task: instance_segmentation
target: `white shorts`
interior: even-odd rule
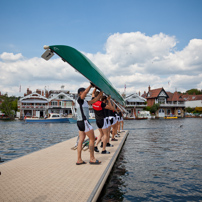
[[[108,125],[109,128],[111,125],[109,117],[106,117]]]
[[[110,116],[109,118],[111,125],[111,126],[115,124],[116,124],[116,118],[114,116]]]

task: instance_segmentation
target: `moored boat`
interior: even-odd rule
[[[179,117],[175,116],[165,116],[164,119],[177,119]]]
[[[50,113],[48,117],[46,118],[39,118],[35,117],[37,118],[31,117],[33,118],[26,118],[25,116],[25,122],[28,123],[70,123],[70,121],[68,117],[63,117],[59,114],[55,113]]]

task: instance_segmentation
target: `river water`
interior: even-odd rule
[[[168,120],[141,120],[125,121],[124,129],[130,131],[129,135],[119,156],[107,181],[98,201],[102,202],[115,201],[202,201],[202,118],[184,118],[186,119]],[[2,160],[7,161],[27,154],[71,138],[77,136],[77,128],[76,124],[66,124],[62,123],[52,124],[26,124],[22,121],[4,122],[0,121],[0,156]],[[93,127],[96,129],[95,123],[92,123]]]

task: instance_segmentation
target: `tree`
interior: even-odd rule
[[[151,107],[150,106],[146,106],[144,109],[144,110],[149,111],[151,110]]]
[[[0,107],[0,109],[4,114],[5,112],[5,115],[9,117],[13,117],[14,115],[13,110],[16,111],[17,111],[17,99],[14,97],[8,97],[6,93],[5,96],[4,94],[1,98],[2,103]]]
[[[158,102],[157,104],[153,104],[153,105],[150,110],[151,113],[155,114],[158,109],[159,109],[160,105]]]
[[[197,89],[189,89],[191,90],[187,90],[186,93],[190,94],[188,95],[193,95],[195,93],[197,95],[202,94],[202,91],[201,91]]]
[[[187,107],[186,109],[185,107],[185,111],[189,113],[192,113],[195,109],[196,108]]]

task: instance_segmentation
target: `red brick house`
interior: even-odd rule
[[[148,92],[146,95],[147,102],[147,106],[148,106],[152,107],[153,105],[158,103],[161,105],[156,113],[156,117],[175,116],[180,117],[184,117],[184,113],[185,105],[184,98],[183,100],[182,95],[177,92],[173,93],[169,92],[166,92],[163,87],[161,88],[151,90],[150,86],[149,85]]]

